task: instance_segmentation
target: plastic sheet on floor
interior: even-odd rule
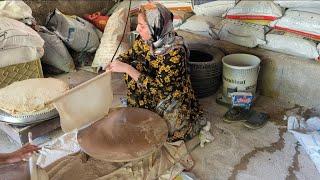
[[[69,155],[79,152],[81,148],[80,147],[77,141],[77,133],[78,132],[74,131],[73,132],[67,133],[60,137],[50,142],[43,146],[41,150],[36,164],[42,168],[45,168],[56,161]]]
[[[76,131],[68,133],[45,145],[41,152],[37,162],[38,168],[38,175],[42,180],[53,179],[67,180],[71,178],[80,180],[95,179],[95,180],[116,179],[122,178],[123,179],[172,179],[178,175],[184,170],[190,170],[194,164],[194,163],[183,140],[172,143],[165,143],[163,147],[151,155],[143,159],[131,162],[116,163],[103,161],[92,158],[81,152],[76,139]]]
[[[297,116],[290,116],[288,119],[287,128],[289,132],[291,132],[303,147],[314,163],[318,171],[320,172],[320,118],[316,117],[310,118],[306,120],[304,118]]]

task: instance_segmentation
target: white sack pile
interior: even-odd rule
[[[265,39],[265,33],[266,33],[268,29],[264,26],[255,24],[247,23],[235,20],[230,20],[226,19],[222,21],[222,28],[219,33],[219,38],[222,40],[228,41],[235,44],[243,46],[252,48],[258,46],[256,45],[266,44]]]
[[[236,0],[193,0],[193,11],[196,15],[211,16],[220,16],[220,17],[224,14],[230,9],[235,6],[236,2]]]
[[[37,32],[23,23],[16,20],[5,17],[0,17],[0,58],[1,56],[0,67],[2,67],[22,63],[33,61],[39,59],[43,56],[44,52],[43,46],[44,42]]]
[[[273,30],[266,35],[266,38],[267,44],[259,46],[263,48],[283,53],[301,57],[313,59],[318,59],[319,57],[319,51],[318,51],[316,42],[307,38],[305,38],[301,36],[286,32]]]
[[[197,15],[195,15],[186,20],[186,22],[182,24],[179,28],[179,30],[181,30],[204,36],[214,39],[218,39],[218,35],[221,28],[221,24],[222,18],[218,17],[213,17]]]

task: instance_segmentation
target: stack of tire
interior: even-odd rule
[[[224,54],[220,49],[213,47],[208,46],[210,45],[198,45],[190,49],[190,57],[188,61],[188,71],[190,75],[192,86],[194,90],[197,97],[202,98],[212,95],[218,90],[221,84],[222,80],[221,75],[222,77],[222,58]]]

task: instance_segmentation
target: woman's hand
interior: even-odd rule
[[[119,61],[113,61],[113,62],[108,65],[110,66],[107,66],[106,71],[114,72],[127,73],[130,77],[136,81],[138,81],[139,75],[140,77],[140,72],[138,71],[130,65]]]
[[[19,162],[30,157],[33,153],[38,152],[38,151],[40,148],[38,146],[29,144],[27,144],[25,145],[19,149],[11,153],[4,154],[0,155],[1,156],[0,159],[3,159],[3,162],[0,162],[1,163],[12,163]]]
[[[114,61],[107,66],[106,71],[117,72],[124,73],[128,73],[128,71],[131,66],[127,64],[120,61],[114,60],[116,61]]]

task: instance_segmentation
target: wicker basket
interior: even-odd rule
[[[34,61],[23,63],[13,65],[0,68],[0,88],[2,88],[16,81],[19,81],[34,78],[42,78],[43,76],[42,68],[40,59]]]

